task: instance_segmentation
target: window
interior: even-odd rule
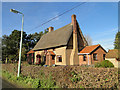
[[[45,63],[46,59],[46,56],[43,56],[43,60]]]
[[[58,55],[57,57],[57,61],[60,62],[62,62],[62,55]]]
[[[120,61],[120,58],[116,58],[116,60]]]
[[[83,55],[83,61],[86,61],[86,55]]]
[[[93,54],[93,60],[97,60],[97,54]]]
[[[52,55],[52,60],[55,60],[55,55]]]
[[[105,60],[105,54],[103,54],[103,60]]]

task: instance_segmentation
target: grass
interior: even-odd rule
[[[11,73],[8,72],[4,70],[2,72],[2,76],[7,80],[10,82],[11,82],[19,87],[23,86],[21,87],[24,88],[58,88],[60,87],[56,86],[55,80],[54,82],[52,79],[51,73],[47,79],[44,74],[42,74],[43,78],[39,79],[40,78],[34,78],[34,79],[29,76],[25,77],[27,76],[20,75],[20,77],[17,77]]]
[[[21,79],[21,76],[19,78],[15,76],[15,75],[6,71],[2,70],[2,78],[13,84],[13,85],[16,85],[18,88],[27,88],[28,87],[28,88],[32,88],[29,85],[25,84],[25,82],[22,82],[23,80]],[[21,79],[21,80],[20,79]]]

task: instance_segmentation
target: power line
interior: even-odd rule
[[[46,25],[44,24],[48,23],[53,20],[59,17],[72,10],[86,3],[87,2],[82,2],[84,3],[81,3],[78,5],[62,13],[52,18],[45,22],[44,22],[40,25],[39,25],[32,29],[28,31],[28,33],[35,29],[40,27],[41,26]]]

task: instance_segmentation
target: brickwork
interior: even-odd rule
[[[92,54],[88,55],[86,55],[86,61],[83,60],[83,55],[79,55],[79,63],[80,65],[84,64],[88,64],[88,60],[89,60],[89,64],[93,64],[97,62],[100,62],[104,60],[103,55],[107,53],[100,47],[98,49],[97,47],[97,51],[96,49]],[[93,58],[93,54],[97,54],[97,60],[94,60]]]

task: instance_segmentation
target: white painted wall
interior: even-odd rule
[[[108,60],[113,63],[114,67],[119,68],[120,68],[120,61],[117,61],[116,58],[105,58],[105,60]]]

